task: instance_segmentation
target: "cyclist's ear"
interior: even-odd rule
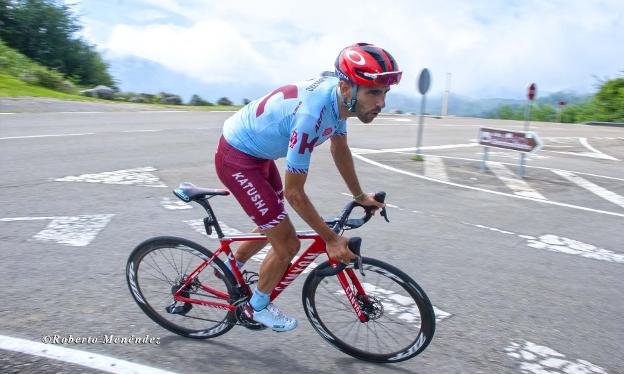
[[[352,89],[352,84],[349,82],[344,80],[340,80],[339,83],[339,89],[342,96],[342,97],[346,99],[351,97]]]

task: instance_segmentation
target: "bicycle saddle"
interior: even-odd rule
[[[180,184],[178,188],[173,191],[174,195],[183,201],[188,202],[205,198],[208,196],[226,196],[230,194],[229,190],[224,189],[202,188],[194,185],[188,182],[185,182]]]

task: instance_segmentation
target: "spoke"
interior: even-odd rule
[[[163,251],[159,251],[160,255],[168,264],[168,265],[172,267],[178,276],[180,275],[177,268],[172,264],[164,253],[161,253],[165,250],[163,248]],[[169,249],[170,252],[170,249],[171,248],[166,248]],[[172,253],[168,252],[170,254]]]
[[[146,270],[140,274],[140,279],[142,280],[149,277],[166,283],[168,284],[172,284],[169,280],[161,278],[153,274]]]
[[[344,330],[346,328],[351,327],[351,329],[352,329],[354,325],[353,321],[350,322],[352,323],[348,323],[341,327],[336,328],[336,332]]]
[[[348,312],[352,311],[352,309],[351,305],[345,305],[345,308],[340,308],[322,307],[323,311],[332,312],[330,311],[344,312]]]
[[[153,257],[154,256],[150,256],[149,259],[152,261],[154,265],[152,265],[146,260],[148,260],[147,257],[145,262],[149,265],[155,270],[156,270],[167,279],[170,284],[174,284],[175,282],[170,280],[160,267]]]
[[[329,293],[329,295],[333,297],[336,301],[345,306],[350,307],[352,306],[344,301],[344,299],[339,299],[336,294],[336,291],[331,291],[324,286],[323,288]],[[344,290],[341,288],[338,290],[344,294]],[[344,295],[345,297],[346,299],[346,295]]]
[[[385,332],[388,335],[398,344],[403,344],[399,342],[396,337],[394,331],[392,331],[392,334],[389,330],[391,329],[385,329],[383,323],[376,321],[374,321],[373,326],[381,325],[381,331]],[[376,326],[375,329],[376,331]]]
[[[192,262],[192,258],[190,259],[189,259],[188,263],[182,274],[184,275],[188,275],[188,271],[190,267]],[[183,252],[185,251],[180,251]]]

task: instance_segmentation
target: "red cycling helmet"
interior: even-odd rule
[[[338,56],[335,62],[336,75],[342,80],[346,80],[356,85],[372,86],[379,85],[394,85],[400,82],[402,73],[399,69],[395,59],[385,50],[372,44],[366,43],[357,43],[343,49]]]
[[[339,79],[347,81],[353,84],[350,100],[347,102],[341,95],[341,99],[350,112],[354,112],[357,101],[357,96],[358,86],[394,85],[400,82],[402,74],[394,58],[385,50],[372,44],[366,43],[357,43],[343,49],[339,54],[335,62],[335,68],[336,74]]]

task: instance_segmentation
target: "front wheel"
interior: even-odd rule
[[[403,361],[411,358],[422,352],[432,340],[435,328],[435,317],[432,305],[424,292],[414,280],[400,270],[382,261],[363,257],[364,278],[356,271],[354,272],[366,295],[360,295],[352,284],[351,286],[360,308],[367,316],[368,322],[361,322],[357,317],[352,306],[336,276],[321,277],[315,270],[309,275],[303,287],[303,305],[308,319],[316,331],[329,343],[340,350],[356,358],[372,362],[387,363]],[[319,265],[318,271],[330,266],[328,261]]]

